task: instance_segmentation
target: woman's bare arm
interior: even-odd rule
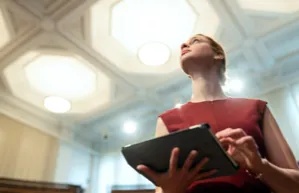
[[[299,191],[299,171],[296,162],[295,158],[288,144],[283,136],[281,131],[275,119],[267,107],[264,114],[263,123],[263,127],[265,144],[267,152],[267,159],[270,161],[265,164],[263,171],[262,181],[267,184],[272,188],[275,193],[293,193]]]
[[[156,128],[155,138],[156,137],[158,137],[163,136],[169,134],[169,133],[166,126],[161,118],[159,117],[157,121]]]

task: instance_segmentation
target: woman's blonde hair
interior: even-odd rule
[[[216,54],[214,58],[214,59],[221,60],[221,64],[219,68],[219,80],[221,84],[224,84],[226,80],[226,56],[223,48],[217,41],[210,37],[202,34],[196,34],[190,38],[190,40],[196,38],[204,37],[205,38],[209,41],[211,47],[215,53]]]

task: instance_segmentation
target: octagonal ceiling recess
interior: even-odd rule
[[[142,63],[156,66],[165,63],[169,58],[171,48],[172,49],[178,49],[180,44],[188,38],[192,34],[194,25],[196,21],[196,16],[195,14],[189,5],[185,0],[123,0],[116,4],[112,9],[112,24],[111,22],[112,30],[112,36],[122,43],[122,45],[135,54],[137,54]]]
[[[163,75],[179,71],[180,67],[179,63],[180,47],[181,43],[185,42],[189,37],[195,33],[199,33],[208,34],[212,36],[219,35],[223,27],[218,15],[211,3],[207,0],[160,0],[142,0],[138,1],[130,0],[100,0],[90,6],[90,44],[94,50],[113,64],[119,69],[127,73],[131,73],[153,75]],[[157,46],[166,51],[157,55],[150,48]],[[168,58],[166,63],[164,59]],[[151,58],[146,62],[143,61]],[[158,64],[165,63],[162,65]]]
[[[48,110],[55,113],[63,113],[67,112],[72,113],[88,113],[96,109],[101,105],[109,103],[111,99],[111,81],[104,73],[93,68],[91,64],[83,58],[65,51],[59,51],[43,49],[41,50],[29,51],[19,58],[16,59],[12,64],[5,68],[3,73],[7,84],[14,95],[22,100],[27,102],[39,108]]]

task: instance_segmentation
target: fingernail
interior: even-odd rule
[[[141,170],[142,168],[141,164],[140,166],[139,164],[136,168],[137,170]]]
[[[198,153],[196,150],[192,150],[191,153],[194,157],[195,156],[199,154]]]

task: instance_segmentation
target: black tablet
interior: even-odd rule
[[[223,176],[228,176],[236,173],[239,168],[239,166],[227,153],[222,147],[218,140],[210,129],[209,124],[199,124],[186,129],[171,133],[168,135],[159,137],[139,143],[126,146],[122,148],[122,153],[129,165],[138,172],[140,172],[135,168],[141,164],[145,165],[158,172],[164,172],[168,171],[170,155],[173,148],[178,147],[180,150],[178,165],[179,169],[182,167],[187,157],[192,150],[197,150],[198,155],[194,162],[194,166],[202,160],[203,158],[208,157],[209,161],[200,172],[208,171],[213,169],[217,169],[217,173],[207,178],[211,178]],[[152,180],[145,176],[148,179],[155,184]]]

